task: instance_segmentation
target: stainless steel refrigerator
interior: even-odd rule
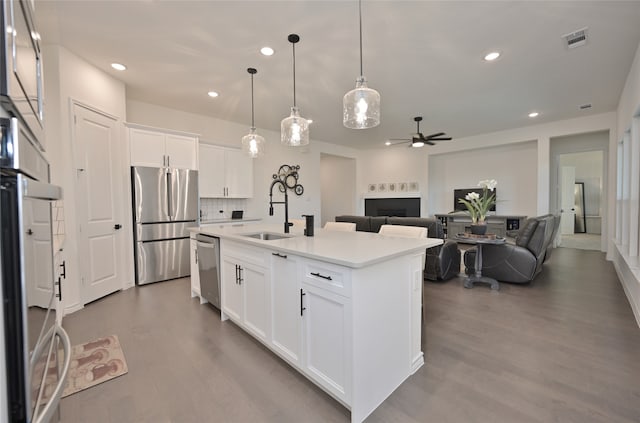
[[[198,174],[195,170],[144,167],[131,167],[132,182],[135,253],[136,273],[136,283],[140,285],[188,276],[190,272],[190,245],[188,228],[197,226],[198,210]]]

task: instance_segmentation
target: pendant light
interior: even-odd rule
[[[254,95],[253,78],[257,71],[255,68],[248,68],[247,71],[251,76],[251,124],[250,133],[246,135],[242,138],[242,150],[252,158],[260,157],[264,152],[265,138],[257,134],[254,121]]]
[[[345,127],[353,129],[362,129],[371,128],[379,125],[380,121],[380,94],[375,90],[367,87],[366,79],[363,74],[362,55],[362,28],[361,5],[361,0],[359,0],[359,15],[360,37],[360,75],[356,80],[356,88],[345,94],[343,98],[343,123]]]
[[[288,37],[288,41],[292,44],[293,52],[293,107],[291,107],[291,113],[289,117],[285,118],[281,121],[281,143],[288,146],[303,146],[309,144],[309,125],[308,120],[300,116],[299,110],[296,105],[295,74],[295,45],[301,38],[296,34],[290,34]]]

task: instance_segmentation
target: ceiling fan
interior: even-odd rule
[[[404,143],[409,142],[411,147],[422,147],[426,144],[431,145],[435,145],[435,141],[447,141],[453,139],[442,132],[436,133],[425,136],[421,133],[419,125],[423,118],[420,116],[418,116],[413,119],[417,125],[417,131],[413,135],[411,139],[390,139],[387,141],[387,145],[395,145]],[[400,141],[395,143],[391,141]]]

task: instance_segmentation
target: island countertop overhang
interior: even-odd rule
[[[327,262],[352,268],[361,268],[411,253],[424,251],[429,248],[443,244],[443,240],[438,238],[428,238],[418,239],[383,236],[376,233],[362,232],[345,232],[316,229],[313,237],[304,236],[301,230],[292,227],[291,234],[284,234],[281,225],[273,224],[255,224],[241,225],[204,225],[190,230],[195,232],[256,246]],[[276,233],[287,237],[281,239],[273,240],[262,240],[245,236],[261,232]]]

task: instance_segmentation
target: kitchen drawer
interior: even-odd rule
[[[259,266],[268,268],[270,256],[265,248],[255,247],[243,243],[239,243],[221,238],[221,253],[225,256],[233,257],[239,260]]]
[[[314,260],[305,260],[303,263],[303,282],[307,283],[312,285],[335,293],[345,297],[351,297],[351,274],[350,270],[344,267]]]

